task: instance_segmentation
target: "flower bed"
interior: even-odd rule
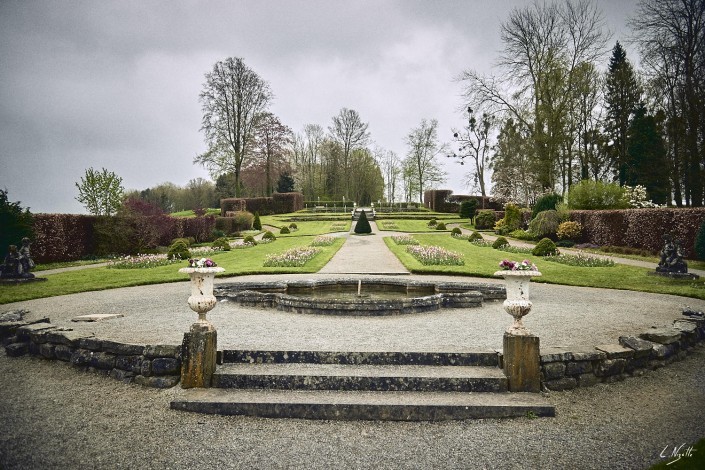
[[[423,265],[465,265],[464,260],[462,255],[437,246],[430,246],[411,245],[407,246],[407,252],[408,252]]]
[[[614,260],[588,255],[583,253],[579,253],[576,255],[562,254],[544,257],[545,260],[567,265],[579,267],[611,267],[615,265]]]
[[[267,255],[263,264],[264,267],[300,267],[304,266],[306,262],[314,258],[315,256],[320,250],[314,247],[297,247],[278,254]]]
[[[401,235],[397,236],[392,236],[393,241],[398,245],[419,245],[419,243],[416,239],[409,235]]]
[[[323,235],[321,235],[314,238],[315,239],[311,242],[310,246],[316,247],[319,246],[331,246],[335,241],[335,237]]]
[[[168,265],[183,262],[179,259],[168,259],[166,254],[139,254],[135,256],[126,256],[109,261],[107,265],[108,268],[117,269],[142,269]]]

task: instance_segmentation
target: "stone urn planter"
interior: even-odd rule
[[[214,308],[217,302],[216,298],[213,294],[214,278],[216,274],[225,271],[220,267],[187,267],[179,269],[179,272],[189,274],[191,281],[191,294],[188,299],[188,303],[191,309],[199,315],[199,322],[207,322],[206,317],[206,313]]]
[[[529,299],[529,289],[531,278],[541,276],[540,271],[533,269],[525,270],[503,270],[495,272],[494,275],[503,277],[505,279],[507,298],[503,304],[504,310],[514,318],[514,323],[506,329],[506,333],[515,336],[527,336],[531,335],[530,331],[522,324],[522,318],[530,313],[532,305]]]

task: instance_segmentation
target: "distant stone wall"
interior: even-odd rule
[[[646,371],[662,367],[674,361],[683,359],[691,348],[702,345],[705,334],[705,320],[684,320],[675,320],[673,327],[654,328],[635,336],[621,336],[618,344],[597,345],[592,350],[563,348],[545,348],[540,351],[542,383],[548,390],[566,390],[594,385],[598,383],[609,383],[623,380],[629,376],[640,376]]]
[[[0,322],[0,336],[7,355],[13,357],[30,354],[48,359],[68,362],[77,367],[103,373],[113,378],[127,383],[134,382],[144,386],[159,388],[173,387],[180,382],[181,366],[181,345],[141,345],[129,344],[100,339],[93,336],[69,330],[62,330],[49,323],[47,318],[34,323],[20,321]]]

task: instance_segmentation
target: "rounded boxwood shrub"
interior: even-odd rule
[[[582,232],[582,227],[579,222],[571,221],[566,221],[568,222],[563,222],[559,225],[556,233],[559,240],[571,240],[575,241],[580,239]]]
[[[180,259],[185,260],[190,259],[191,255],[185,240],[183,239],[176,239],[169,248],[167,255],[168,259]]]
[[[477,231],[473,231],[469,237],[468,239],[470,242],[479,240],[483,240],[483,238],[481,234]]]
[[[257,245],[257,242],[252,235],[246,235],[243,240],[243,244],[252,245]]]
[[[494,227],[496,219],[494,210],[480,210],[475,218],[475,228],[479,230],[490,229]]]
[[[290,234],[290,229],[287,227],[285,226],[280,229],[280,234]]]
[[[188,238],[176,238],[171,241],[171,246],[179,242],[185,244],[187,248],[188,247],[192,244],[191,240]]]
[[[461,229],[457,227],[454,227],[451,231],[451,235],[454,236],[460,236],[462,233]]]
[[[435,230],[447,230],[446,225],[443,222],[437,223]]]
[[[276,236],[270,231],[267,231],[263,234],[262,239],[265,240],[276,240]]]
[[[557,254],[558,252],[557,248],[554,242],[548,238],[543,238],[537,244],[532,251],[532,255],[537,256],[549,256]]]
[[[549,237],[555,236],[561,221],[557,211],[554,209],[546,210],[538,213],[534,219],[529,224],[528,232],[535,236],[536,238]]]
[[[436,227],[438,223],[436,219],[431,219],[428,223],[428,227]]]
[[[231,248],[228,239],[224,237],[223,237],[216,239],[211,245],[213,249],[216,249],[226,251],[230,251]]]
[[[492,246],[495,250],[502,247],[509,246],[509,244],[508,240],[504,237],[500,236],[493,242]]]
[[[289,224],[289,229],[292,230],[297,230],[298,228],[297,224],[293,222]]]

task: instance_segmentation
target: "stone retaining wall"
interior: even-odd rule
[[[102,340],[91,335],[57,327],[50,324],[47,318],[31,324],[21,321],[0,323],[0,336],[7,355],[13,357],[30,354],[48,359],[68,362],[80,368],[104,373],[115,379],[128,383],[133,381],[141,385],[158,388],[172,387],[179,383],[181,371],[181,345],[140,345],[121,343],[108,340]]]
[[[629,376],[642,375],[645,370],[655,369],[684,358],[689,350],[705,339],[705,320],[684,320],[675,320],[673,327],[653,328],[636,336],[623,336],[619,338],[619,344],[596,345],[592,350],[561,348],[546,348],[541,350],[541,375],[542,385],[547,389],[557,391],[619,381]]]

